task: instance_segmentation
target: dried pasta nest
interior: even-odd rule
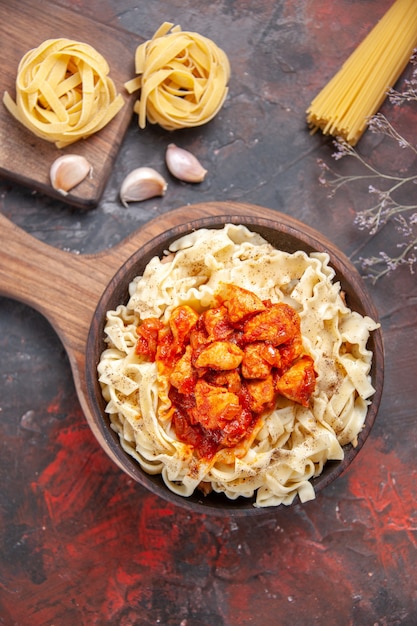
[[[167,22],[158,29],[152,39],[140,45],[136,50],[135,63],[136,77],[124,84],[129,94],[140,89],[140,96],[134,107],[140,128],[144,128],[147,122],[157,124],[167,130],[171,130],[202,125],[211,120],[222,106],[227,95],[230,75],[230,65],[226,54],[211,40],[197,33],[181,31],[181,27]]]
[[[62,148],[82,138],[86,138],[100,130],[117,114],[124,104],[124,98],[118,93],[110,76],[108,62],[94,48],[87,44],[61,38],[47,40],[38,47],[27,52],[19,63],[16,84],[16,103],[6,91],[3,98],[4,105],[14,117],[37,136],[47,141],[55,143],[58,148]]]

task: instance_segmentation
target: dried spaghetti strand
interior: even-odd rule
[[[17,120],[37,136],[62,148],[99,131],[111,121],[124,105],[124,100],[121,94],[117,94],[115,86],[109,75],[109,66],[104,57],[88,44],[61,38],[48,40],[42,43],[38,48],[28,51],[19,63],[16,81],[16,103],[6,91],[3,97],[3,104]]]
[[[135,69],[137,76],[124,84],[129,94],[140,89],[140,96],[134,107],[140,128],[145,128],[146,122],[158,124],[165,129],[171,130],[202,125],[208,122],[218,113],[224,102],[228,92],[228,83],[230,76],[230,65],[226,54],[211,40],[194,32],[183,32],[179,26],[175,26],[171,23],[165,22],[157,30],[152,39],[138,46],[135,56]]]
[[[341,137],[354,146],[366,130],[369,118],[377,112],[390,89],[404,70],[417,44],[417,2],[413,0],[396,0],[387,12],[354,51],[341,68],[314,99],[307,110],[307,122],[313,133],[319,129],[325,134]]]

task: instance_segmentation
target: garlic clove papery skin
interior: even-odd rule
[[[148,167],[140,167],[130,172],[123,181],[120,190],[120,198],[123,206],[127,207],[129,202],[139,202],[157,196],[163,196],[168,186],[165,180],[155,169]]]
[[[207,173],[207,171],[192,153],[171,143],[167,146],[166,155],[165,154],[167,168],[173,176],[185,182],[190,182],[194,183],[203,181]]]
[[[85,157],[75,154],[67,154],[59,157],[52,163],[50,170],[50,180],[54,189],[65,195],[72,189],[82,182],[87,176],[91,175],[92,167]]]

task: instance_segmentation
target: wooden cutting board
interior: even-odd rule
[[[20,0],[15,2],[0,0],[0,79],[1,99],[5,90],[15,99],[15,83],[19,61],[27,51],[38,46],[47,39],[66,38],[90,44],[105,57],[110,67],[110,76],[125,100],[125,106],[105,128],[86,140],[82,140],[62,150],[35,136],[12,117],[1,101],[0,106],[0,175],[80,208],[89,209],[97,206],[132,116],[132,112],[135,95],[130,96],[124,91],[123,83],[134,76],[134,56],[136,48],[143,40],[134,34],[108,26],[47,1]],[[93,166],[93,177],[84,181],[65,197],[54,190],[49,183],[49,171],[51,163],[63,153],[77,153],[85,156]]]
[[[117,437],[103,417],[101,394],[98,383],[96,366],[102,348],[103,328],[105,312],[128,299],[128,284],[138,273],[139,256],[152,257],[157,247],[159,251],[167,248],[167,236],[173,240],[190,230],[211,227],[229,222],[247,224],[250,229],[260,232],[268,225],[268,240],[279,248],[292,252],[299,250],[328,252],[349,304],[360,313],[377,319],[377,312],[358,273],[347,258],[332,243],[310,227],[278,211],[243,203],[221,201],[182,207],[154,218],[114,247],[92,255],[78,255],[54,248],[26,233],[0,214],[0,230],[5,243],[0,248],[0,295],[20,300],[42,313],[55,329],[65,348],[69,359],[79,400],[92,431],[109,457],[135,480],[172,502],[206,513],[227,510],[235,515],[262,512],[252,506],[251,502],[228,501],[222,504],[207,498],[201,503],[198,494],[185,499],[168,491],[158,476],[149,477],[140,470],[139,465],[123,452]],[[344,460],[340,463],[329,463],[315,482],[315,490],[323,488],[344,471],[362,446],[375,420],[382,394],[384,370],[384,358],[381,329],[372,333],[368,348],[373,351],[372,381],[376,391],[367,413],[366,424],[359,437],[358,446],[346,446]]]

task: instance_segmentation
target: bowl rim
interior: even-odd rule
[[[233,501],[222,494],[214,494],[210,497],[195,493],[189,497],[184,497],[170,491],[160,475],[154,476],[147,474],[133,458],[122,447],[118,435],[111,429],[109,416],[104,412],[104,404],[97,376],[97,368],[99,357],[104,347],[104,328],[106,312],[115,306],[109,303],[120,297],[117,303],[128,302],[127,286],[135,276],[139,275],[151,258],[162,253],[174,241],[188,233],[202,229],[222,229],[226,223],[245,225],[251,231],[260,233],[268,241],[274,238],[264,235],[265,231],[300,242],[300,246],[291,250],[300,249],[311,252],[328,252],[330,259],[329,265],[336,271],[334,281],[340,281],[342,289],[347,285],[354,285],[355,291],[346,292],[361,306],[351,307],[379,322],[378,312],[358,271],[345,254],[317,230],[292,217],[276,211],[276,219],[272,219],[239,213],[201,217],[172,227],[149,240],[119,267],[105,289],[96,307],[88,335],[86,350],[85,378],[89,404],[96,420],[96,425],[105,442],[115,454],[115,460],[121,469],[147,490],[169,502],[187,510],[204,514],[228,514],[234,516],[242,516],[268,514],[283,507],[290,508],[300,503],[298,495],[291,505],[281,505],[269,507],[253,507],[254,498],[239,498]],[[340,461],[328,461],[319,476],[310,480],[316,495],[345,472],[362,448],[374,424],[381,400],[384,380],[384,354],[382,332],[381,327],[371,333],[370,342],[372,346],[373,356],[371,369],[372,381],[375,390],[368,408],[364,425],[358,436],[357,447],[350,444],[343,446],[344,459]]]

